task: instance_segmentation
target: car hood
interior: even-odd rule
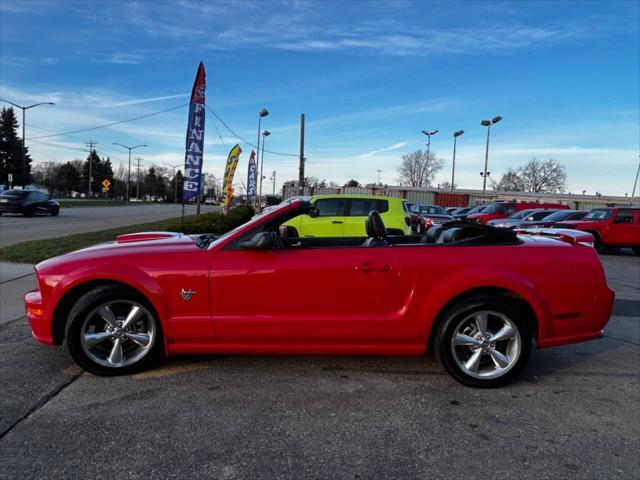
[[[36,269],[40,271],[68,263],[96,261],[120,257],[139,255],[151,253],[156,254],[170,254],[175,252],[195,249],[199,250],[194,237],[174,232],[141,232],[143,233],[130,234],[118,236],[116,240],[88,247],[45,260],[36,265]]]

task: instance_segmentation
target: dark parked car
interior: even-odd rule
[[[469,214],[480,213],[483,209],[487,207],[487,205],[478,205],[474,207],[467,207],[464,209],[453,214],[454,218],[457,220],[465,220]]]
[[[538,221],[526,222],[526,228],[546,228],[553,227],[557,222],[582,220],[587,213],[586,211],[566,210],[560,210],[549,215]]]
[[[10,190],[0,193],[0,215],[3,213],[19,213],[28,216],[33,216],[37,214],[45,213],[54,216],[59,215],[59,205],[57,201],[52,200],[50,196],[37,190]]]
[[[423,226],[427,229],[434,225],[438,225],[455,219],[454,217],[448,214],[444,208],[436,205],[414,205],[412,210],[422,216]]]
[[[422,234],[425,233],[426,229],[424,225],[424,220],[420,214],[417,209],[418,205],[414,203],[408,202],[404,202],[405,210],[410,216],[411,229],[412,233]]]

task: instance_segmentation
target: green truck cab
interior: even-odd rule
[[[375,196],[371,195],[318,195],[310,199],[316,208],[309,214],[301,215],[290,220],[282,225],[287,227],[290,236],[303,237],[366,237],[365,220],[370,211],[378,210],[390,235],[411,235],[411,220],[403,198]]]

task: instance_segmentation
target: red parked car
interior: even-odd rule
[[[279,235],[279,226],[299,215],[307,215],[312,207],[308,202],[297,201],[279,206],[222,236],[153,232],[118,236],[115,242],[98,245],[44,261],[35,266],[38,288],[25,294],[25,306],[34,337],[46,345],[66,344],[73,359],[83,368],[98,375],[129,373],[149,366],[158,355],[193,354],[250,354],[423,355],[431,349],[454,379],[471,386],[492,387],[508,383],[527,362],[534,340],[538,349],[598,338],[609,318],[615,294],[607,287],[602,264],[594,249],[581,243],[590,234],[568,231],[559,238],[520,236],[511,231],[467,222],[453,222],[431,229],[423,236],[388,236],[380,215],[374,211],[366,218],[367,237],[295,238]]]
[[[613,247],[617,248],[628,247],[632,248],[635,253],[640,255],[640,208],[623,207],[617,208],[596,208],[590,211],[582,220],[574,221],[564,221],[555,224],[555,227],[566,229],[577,229],[591,233],[594,237],[594,244],[596,248],[605,247]]]
[[[569,206],[557,203],[539,202],[526,202],[504,201],[497,201],[484,208],[481,212],[468,215],[465,219],[485,224],[491,220],[505,218],[523,210],[540,209],[568,209]]]

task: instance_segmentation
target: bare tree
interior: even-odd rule
[[[500,181],[494,184],[494,190],[499,191],[519,191],[539,193],[563,193],[566,189],[567,176],[566,170],[564,165],[552,159],[539,160],[534,157],[526,164],[516,170],[510,168],[501,178]]]
[[[400,183],[408,186],[424,188],[430,186],[436,175],[443,167],[445,160],[437,158],[434,152],[427,153],[426,151],[418,150],[402,156],[401,164],[398,169]]]
[[[541,192],[556,193],[560,193],[566,190],[567,175],[564,165],[552,159],[539,160],[534,157],[525,166],[520,168],[520,177],[524,185],[524,190],[530,192],[543,193]]]
[[[524,191],[524,183],[521,178],[518,170],[512,169],[514,168],[509,168],[506,173],[502,175],[502,176],[498,182],[495,182],[492,178],[492,184],[494,191],[511,192],[520,192]]]

